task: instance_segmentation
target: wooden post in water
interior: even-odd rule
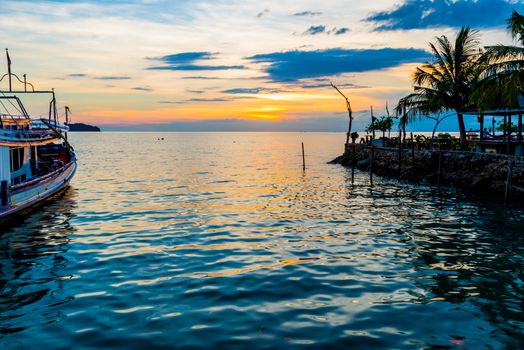
[[[355,154],[356,150],[355,139],[353,139],[352,142],[352,173],[351,177],[352,185],[354,185],[354,181],[355,167],[355,162],[356,156]]]
[[[412,175],[414,183],[416,181],[415,168],[415,148],[414,141],[413,132],[410,133],[411,142],[411,146],[412,164]]]
[[[399,139],[398,148],[398,177],[400,180],[401,175],[401,171],[402,153],[402,139],[400,135],[399,136],[398,141]]]
[[[521,143],[522,141],[523,121],[522,123],[522,114],[519,114],[518,121],[518,142]]]
[[[304,147],[304,143],[302,141],[301,145],[302,149],[302,156],[303,164],[303,168],[304,172],[306,170],[305,157]]]
[[[508,117],[507,132],[507,154],[511,154],[511,143],[512,125],[512,117],[510,113]]]
[[[372,140],[375,139],[375,118],[373,112],[373,108],[371,105],[370,110],[371,108],[371,120],[372,136]]]
[[[481,142],[482,141],[484,140],[484,116],[482,112],[479,112],[480,131],[479,137]]]
[[[438,189],[440,192],[441,185],[442,167],[442,157],[441,144],[439,141],[438,158]]]
[[[511,196],[511,191],[512,183],[511,185],[512,179],[512,166],[513,160],[510,160],[508,164],[508,173],[506,183],[504,200],[505,202],[506,203]]]
[[[374,154],[375,150],[373,142],[373,138],[371,138],[371,149],[370,166],[370,186],[373,187],[373,172]]]

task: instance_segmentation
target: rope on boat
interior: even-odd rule
[[[6,100],[14,107],[17,112],[19,112],[19,114],[23,115],[24,113],[9,99]],[[1,94],[5,97],[7,97],[5,93],[2,91],[0,91]],[[4,107],[5,109],[5,106]]]
[[[74,151],[74,149],[71,145],[62,134],[61,132],[60,132],[54,127],[46,120],[42,118],[41,121],[46,125],[60,137],[65,143],[70,150]]]

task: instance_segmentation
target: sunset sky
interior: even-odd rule
[[[362,130],[369,120],[369,106],[373,105],[377,115],[383,114],[386,101],[393,108],[399,98],[411,92],[410,76],[416,66],[429,58],[426,44],[437,35],[453,35],[463,24],[481,30],[483,45],[512,42],[504,23],[514,9],[523,10],[522,1],[488,0],[466,1],[437,0],[311,1],[173,0],[134,0],[10,1],[0,0],[0,43],[9,48],[14,73],[23,74],[40,89],[56,88],[60,106],[68,105],[73,112],[73,121],[97,124],[107,130],[262,130],[289,131],[345,131],[347,120],[346,104],[328,84],[333,81],[350,97],[356,117],[356,128]],[[455,129],[455,122],[450,120],[443,128]],[[422,122],[417,127],[429,129],[432,123]],[[6,70],[6,62],[1,59],[2,75]],[[5,78],[0,84],[4,90],[7,86]]]

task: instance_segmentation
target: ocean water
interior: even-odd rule
[[[83,133],[69,135],[79,157],[79,170],[70,188],[46,205],[0,228],[0,344],[3,349],[246,349],[524,349],[524,209],[514,204],[505,207],[499,198],[481,199],[450,188],[438,193],[434,187],[399,182],[375,177],[375,187],[369,188],[368,174],[357,171],[355,185],[351,186],[349,169],[325,163],[342,152],[343,133]],[[300,143],[305,142],[307,169],[302,171]]]

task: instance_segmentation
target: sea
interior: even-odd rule
[[[78,156],[78,171],[69,189],[46,203],[0,226],[0,347],[4,349],[524,349],[524,206],[497,197],[481,198],[457,189],[405,182],[375,176],[371,188],[368,173],[357,171],[352,185],[351,170],[327,162],[342,153],[345,133],[130,133],[105,132],[99,133],[72,133],[68,136]],[[305,146],[305,171],[302,162],[301,143]]]

